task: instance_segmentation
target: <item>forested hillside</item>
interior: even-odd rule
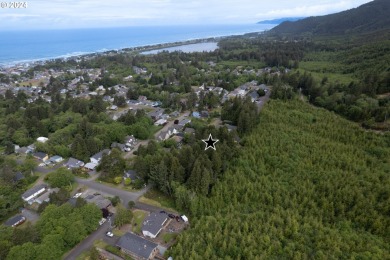
[[[377,31],[386,29],[390,29],[390,18],[389,14],[390,10],[390,1],[386,0],[375,0],[356,8],[338,13],[322,16],[311,17],[294,22],[286,21],[272,29],[270,32],[288,34],[295,34],[308,33],[316,35],[330,35],[352,33],[361,33]]]
[[[221,181],[216,184],[209,198],[201,198],[192,204],[191,229],[180,236],[178,242],[169,252],[176,259],[332,259],[340,258],[381,259],[390,259],[390,137],[388,133],[378,134],[362,130],[355,124],[341,118],[333,113],[299,101],[287,101],[271,100],[260,114],[260,124],[252,133],[243,140],[244,146],[239,157],[231,164]]]

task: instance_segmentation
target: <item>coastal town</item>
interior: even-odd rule
[[[77,143],[70,141],[67,148],[70,152],[60,153],[61,149],[50,149],[58,143],[55,136],[56,132],[34,138],[28,137],[21,141],[15,136],[3,151],[4,155],[14,158],[18,164],[23,164],[26,159],[34,162],[29,174],[37,176],[20,196],[23,202],[19,212],[5,220],[4,225],[16,228],[39,221],[41,213],[61,191],[58,185],[54,185],[51,181],[53,173],[66,176],[62,171],[67,171],[73,174],[69,182],[74,182],[70,186],[66,185],[68,196],[62,203],[68,203],[77,208],[81,200],[88,204],[96,205],[103,213],[96,230],[64,255],[64,259],[75,259],[95,249],[105,259],[121,259],[129,256],[135,259],[166,259],[170,256],[165,253],[182,231],[190,227],[191,220],[186,213],[175,208],[175,203],[164,203],[164,199],[171,200],[167,196],[157,189],[160,185],[136,171],[135,161],[141,147],[150,147],[150,142],[180,150],[188,141],[198,135],[199,124],[216,128],[225,128],[238,145],[242,132],[236,122],[221,119],[221,110],[223,105],[234,100],[248,100],[259,110],[270,96],[270,87],[255,80],[259,78],[277,77],[282,73],[277,69],[268,67],[258,68],[239,66],[232,68],[225,66],[219,66],[217,62],[207,61],[202,64],[207,68],[196,68],[195,76],[206,75],[203,83],[195,85],[175,79],[176,69],[169,69],[170,76],[154,83],[156,69],[143,66],[130,65],[126,68],[127,74],[122,74],[119,80],[117,75],[103,68],[80,68],[80,64],[87,62],[91,59],[80,57],[58,62],[73,65],[70,69],[46,68],[53,65],[43,63],[33,66],[20,65],[0,69],[0,96],[4,96],[6,100],[23,98],[24,102],[18,109],[27,111],[29,106],[43,102],[49,106],[65,100],[99,100],[104,107],[105,120],[124,123],[127,117],[143,114],[153,131],[145,136],[131,130],[121,139],[117,139],[95,153],[77,157]],[[122,175],[117,175],[110,182],[103,178],[105,159],[118,153],[127,165],[121,168]],[[212,82],[206,76],[223,74],[236,79],[248,79],[234,87],[226,87],[226,82],[219,80]],[[156,99],[150,92],[134,91],[149,83],[153,88],[170,89],[160,92],[165,99]],[[124,209],[130,211],[132,217],[124,224],[118,224],[119,216]],[[17,183],[27,178],[26,173],[18,170],[12,180]],[[174,91],[184,84],[187,89],[184,93]],[[101,55],[109,59],[113,54]],[[191,62],[187,62],[186,66],[192,66]],[[117,78],[115,82],[107,79]]]

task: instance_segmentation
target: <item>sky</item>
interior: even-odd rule
[[[231,24],[252,24],[262,20],[286,17],[300,17],[322,15],[333,13],[357,7],[371,1],[367,0],[276,0],[272,1],[267,0],[138,0],[20,0],[28,4],[26,8],[11,8],[3,5],[8,5],[12,0],[1,0],[0,13],[0,30],[12,30],[51,29],[82,28],[114,27],[148,25],[190,25]]]

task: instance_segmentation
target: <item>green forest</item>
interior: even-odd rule
[[[231,162],[221,181],[214,186],[209,197],[197,197],[191,203],[191,229],[179,236],[179,242],[168,251],[176,259],[348,259],[352,258],[367,259],[388,259],[390,255],[390,141],[389,134],[379,134],[363,130],[357,125],[339,117],[333,113],[297,100],[287,101],[271,100],[261,112],[259,125],[242,142],[244,146],[238,157]]]

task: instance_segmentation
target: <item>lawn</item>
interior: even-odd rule
[[[176,212],[176,210],[174,210],[175,204],[173,198],[170,197],[159,191],[155,189],[151,189],[140,198],[139,201],[147,204],[167,209],[167,210]]]
[[[141,230],[142,224],[147,214],[147,212],[140,210],[134,210],[133,213],[134,214],[132,224],[132,231],[137,234],[141,234]]]
[[[162,238],[164,242],[164,243],[168,244],[169,243],[177,237],[179,235],[176,233],[164,233],[162,236]]]
[[[76,260],[83,260],[90,259],[90,253],[89,251],[85,251],[77,257]]]
[[[331,73],[319,72],[315,72],[310,70],[298,69],[301,73],[304,73],[305,71],[311,74],[317,82],[321,82],[321,80],[325,77],[327,77],[329,82],[337,82],[345,84],[349,84],[350,82],[354,80],[354,76],[351,74]]]
[[[107,245],[108,244],[101,239],[98,240],[94,241],[94,246],[100,248],[104,249]]]

